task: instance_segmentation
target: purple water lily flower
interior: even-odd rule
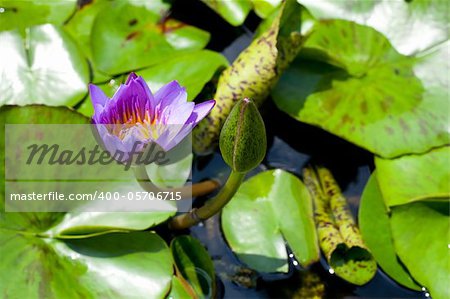
[[[138,145],[137,151],[142,151],[146,144],[155,142],[167,152],[181,142],[192,130],[194,126],[208,114],[215,104],[214,99],[196,105],[192,102],[188,102],[186,90],[179,85],[177,81],[173,81],[165,85],[153,95],[143,78],[131,73],[124,85],[122,84],[110,100],[100,88],[92,84],[88,86],[94,110],[92,120],[96,127],[106,149],[113,155],[118,150],[125,153],[137,152],[133,146]]]

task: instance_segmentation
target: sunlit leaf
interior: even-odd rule
[[[0,41],[2,45],[0,52],[2,59],[0,66],[0,105],[11,104],[22,105],[39,103],[49,105],[73,105],[79,101],[86,95],[89,78],[89,69],[86,61],[71,38],[60,29],[51,25],[42,25],[27,29],[24,37],[17,31],[5,31],[0,33]]]
[[[261,173],[244,182],[234,197],[224,209],[222,215],[222,227],[226,240],[239,259],[255,270],[263,272],[288,272],[288,259],[285,240],[301,265],[306,266],[318,260],[319,254],[316,231],[313,219],[312,203],[308,191],[300,180],[294,176],[280,169]]]
[[[448,2],[439,0],[421,0],[407,1],[399,0],[395,1],[389,0],[352,1],[332,0],[319,1],[311,0],[296,0],[301,4],[305,6],[317,19],[343,19],[353,21],[363,25],[370,26],[385,35],[397,50],[404,55],[409,55],[418,53],[448,40],[449,35],[448,8]]]
[[[120,1],[113,4],[110,9],[101,11],[95,19],[91,33],[91,43],[93,60],[95,65],[99,70],[108,74],[118,74],[150,66],[165,61],[181,51],[198,50],[204,47],[209,39],[209,35],[201,30],[192,28],[185,24],[167,19],[161,19],[159,14],[139,6],[135,6],[126,2]],[[176,47],[172,46],[176,42]]]
[[[7,223],[2,223],[0,229],[0,237],[2,262],[0,266],[0,290],[4,296],[14,298],[49,298],[53,297],[88,298],[122,298],[126,297],[143,298],[163,298],[169,289],[173,270],[171,254],[167,246],[161,238],[154,233],[145,232],[127,233],[116,233],[92,238],[61,241],[40,236],[35,231],[36,225],[49,218],[41,214],[27,214],[26,226],[21,227],[19,231],[11,230]],[[15,213],[18,217],[22,217],[24,213]]]

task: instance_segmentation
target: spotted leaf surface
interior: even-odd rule
[[[154,65],[174,56],[179,52],[202,49],[209,42],[209,33],[175,20],[167,19],[162,19],[160,13],[125,1],[119,1],[113,3],[109,9],[101,11],[96,17],[91,32],[91,42],[93,62],[99,71],[112,75],[126,72]]]
[[[369,282],[375,275],[377,268],[376,263],[363,241],[353,218],[348,208],[346,200],[341,193],[339,187],[329,171],[324,168],[319,168],[317,173],[311,168],[306,168],[303,173],[305,183],[313,199],[314,205],[314,219],[316,226],[320,247],[326,258],[331,269],[336,275],[349,282],[358,285],[363,285]]]
[[[450,142],[450,135],[448,125],[448,83],[445,79],[449,63],[444,59],[449,43],[440,45],[416,57],[407,57],[398,53],[382,35],[371,28],[346,21],[332,20],[317,23],[311,36],[305,44],[301,57],[326,62],[325,67],[320,69],[321,64],[309,64],[301,59],[296,60],[291,68],[285,72],[273,93],[276,104],[282,110],[301,121],[318,126],[332,133],[350,141],[378,155],[389,158],[408,153],[421,153],[433,148]]]

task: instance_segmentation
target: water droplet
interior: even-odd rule
[[[0,13],[4,13],[5,12],[5,8],[1,7],[0,8]]]
[[[427,291],[427,293],[425,293],[425,297],[430,297],[430,295]]]
[[[109,83],[110,85],[114,85],[116,81],[114,80],[116,79],[111,79]]]
[[[335,273],[334,269],[330,268],[328,271],[330,274],[334,274]]]
[[[293,262],[294,267],[295,265],[296,267],[299,263],[295,260]]]
[[[291,253],[290,255],[289,253],[289,257],[292,258],[295,256]]]
[[[421,291],[426,291],[426,288],[424,287],[420,288],[423,290]]]

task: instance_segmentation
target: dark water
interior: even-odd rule
[[[370,298],[426,298],[424,292],[415,292],[397,285],[379,269],[373,280],[363,287],[354,286],[329,273],[327,262],[323,259],[309,269],[302,269],[291,264],[290,271],[287,275],[270,274],[260,275],[246,268],[234,255],[223,238],[220,228],[220,218],[217,216],[191,229],[191,234],[201,240],[208,250],[214,262],[219,283],[219,290],[223,298],[306,298],[311,297],[310,289],[318,289],[325,298],[349,298],[353,297]],[[267,155],[261,166],[248,175],[250,176],[267,169],[281,168],[301,177],[302,168],[309,163],[323,164],[331,170],[348,200],[351,209],[356,219],[360,196],[373,168],[373,157],[370,153],[320,129],[296,121],[280,111],[268,100],[261,110],[267,128],[269,145]],[[242,27],[233,27],[212,12],[201,1],[189,0],[174,0],[172,8],[171,16],[210,32],[212,38],[207,48],[222,52],[231,62],[251,41],[253,32],[260,21],[252,12]],[[229,170],[219,153],[206,157],[197,157],[192,180],[197,181],[213,177],[226,177]],[[201,204],[201,197],[195,204]]]

